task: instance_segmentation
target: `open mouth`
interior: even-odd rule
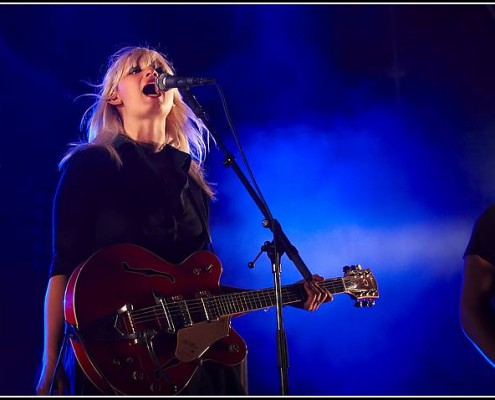
[[[156,85],[154,83],[150,83],[146,85],[145,85],[143,89],[143,93],[148,96],[156,97],[160,95],[159,94],[156,89]]]

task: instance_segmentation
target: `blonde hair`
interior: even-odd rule
[[[71,147],[60,161],[59,165],[60,169],[74,153],[90,146],[100,146],[106,148],[119,165],[123,164],[113,145],[114,139],[120,134],[125,134],[122,121],[116,107],[108,102],[115,91],[127,65],[131,65],[146,61],[146,65],[159,65],[169,74],[175,74],[173,66],[160,51],[141,46],[128,46],[122,48],[110,56],[105,74],[101,83],[97,84],[91,84],[98,92],[84,95],[96,98],[94,102],[85,112],[81,120],[81,130],[86,129],[86,140],[75,143],[71,143]],[[203,163],[209,150],[210,135],[202,120],[198,118],[184,101],[178,89],[172,88],[174,105],[167,117],[166,132],[167,137],[174,143],[183,146],[188,142],[192,161],[189,174],[205,191],[210,198],[214,198],[214,192],[210,183],[206,182]]]

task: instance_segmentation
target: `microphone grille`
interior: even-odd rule
[[[166,78],[171,75],[167,73],[161,73],[156,79],[156,83],[158,87],[161,91],[165,91],[168,90],[168,89],[166,85]]]

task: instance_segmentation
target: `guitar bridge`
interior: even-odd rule
[[[165,320],[166,324],[165,330],[170,334],[174,334],[176,330],[174,324],[172,315],[168,306],[168,304],[165,298],[161,297],[159,297],[153,290],[153,295],[155,299],[155,302],[160,305],[163,311],[163,316]],[[161,321],[158,319],[159,324],[162,329],[163,327]]]
[[[219,317],[217,309],[213,300],[212,294],[208,291],[202,291],[197,293],[196,297],[200,300],[201,304],[200,310],[205,314],[198,318],[198,320],[203,321],[203,320],[210,321],[218,321]]]

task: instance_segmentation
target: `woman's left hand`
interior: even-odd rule
[[[304,281],[304,287],[308,296],[303,306],[305,310],[312,311],[316,311],[322,303],[333,301],[333,297],[329,290],[320,286],[319,283],[325,279],[317,274],[313,274],[313,281]]]

